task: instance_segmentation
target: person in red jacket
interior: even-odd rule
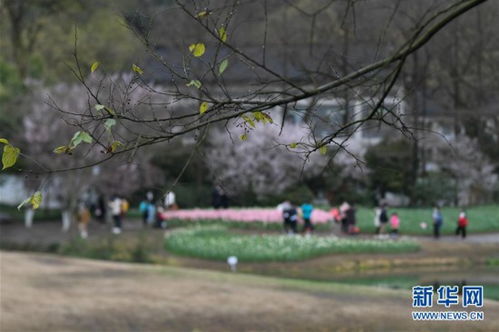
[[[466,237],[466,228],[468,224],[468,219],[465,212],[463,211],[462,210],[458,218],[456,231],[456,235],[457,235],[461,234],[463,239]]]

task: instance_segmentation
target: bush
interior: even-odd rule
[[[151,262],[149,251],[146,240],[142,235],[136,241],[130,242],[118,238],[110,237],[96,241],[90,241],[76,238],[62,245],[59,249],[59,253],[64,255],[82,257],[94,259],[144,263]]]

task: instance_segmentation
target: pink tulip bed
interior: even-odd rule
[[[209,220],[218,220],[236,222],[252,222],[275,223],[282,223],[282,212],[276,209],[252,208],[250,209],[222,209],[218,210],[210,209],[203,209],[181,210],[167,211],[163,213],[163,217],[167,220],[173,220],[171,219],[196,221]],[[315,224],[324,224],[333,217],[326,211],[315,209],[312,214],[312,222]]]

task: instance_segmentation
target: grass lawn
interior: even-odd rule
[[[389,208],[388,213],[397,212],[401,221],[400,233],[404,234],[410,234],[425,235],[432,234],[432,208]],[[468,231],[469,234],[484,232],[499,231],[499,205],[491,205],[489,206],[483,206],[471,207],[466,210],[468,215],[469,222]],[[460,212],[459,208],[447,207],[442,209],[442,213],[444,218],[444,222],[442,229],[442,234],[454,234],[457,224],[457,220]],[[363,208],[359,208],[357,214],[358,224],[363,233],[374,232],[374,222],[373,224],[374,213],[373,209]],[[428,226],[425,231],[420,227],[420,223],[424,221]]]
[[[237,256],[240,261],[252,262],[273,261],[295,261],[307,259],[324,254],[337,253],[397,253],[417,251],[420,245],[415,242],[406,240],[394,241],[365,240],[353,239],[337,239],[329,237],[310,237],[279,235],[243,235],[229,232],[227,228],[220,226],[207,226],[176,230],[169,234],[165,241],[167,250],[177,254],[202,258],[226,261],[228,256]]]

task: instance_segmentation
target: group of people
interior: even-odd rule
[[[399,234],[400,223],[400,219],[398,213],[394,212],[389,215],[386,204],[382,204],[382,205],[375,208],[374,224],[375,228],[375,234],[381,237],[387,236],[386,230],[387,232],[388,222],[390,227],[389,231],[389,235],[395,239]]]
[[[391,213],[389,218],[388,215],[386,204],[383,204],[382,206],[375,208],[374,224],[376,229],[375,234],[382,236],[389,222],[390,226],[390,230],[389,234],[393,237],[398,237],[401,220],[396,212]],[[433,235],[436,239],[440,238],[442,228],[444,220],[443,215],[439,206],[435,206],[432,213],[433,225]],[[469,222],[465,211],[461,210],[457,220],[457,225],[455,233],[457,236],[461,235],[463,239],[466,237],[466,229]],[[424,230],[426,227],[426,223],[422,222],[420,225]]]
[[[146,199],[141,202],[139,206],[139,210],[141,214],[142,218],[142,223],[144,227],[151,226],[158,228],[166,228],[167,224],[164,218],[163,213],[167,210],[177,210],[178,206],[176,203],[176,197],[174,191],[169,191],[165,196],[164,200],[164,204],[157,204],[154,199],[154,194],[151,192],[147,192]]]
[[[435,206],[433,210],[432,216],[433,222],[433,233],[435,238],[437,239],[440,237],[441,229],[443,225],[444,219],[439,206]],[[460,234],[463,239],[466,238],[466,231],[469,221],[465,210],[461,210],[461,211],[458,217],[455,233],[458,237]]]
[[[116,194],[110,197],[112,198],[105,204],[101,199],[95,204],[88,204],[83,201],[79,202],[76,214],[78,223],[78,227],[81,238],[88,238],[88,225],[93,216],[100,223],[105,223],[107,212],[112,219],[112,234],[121,234],[123,226],[123,221],[126,216],[130,206],[127,199]],[[173,210],[178,209],[175,200],[175,193],[171,191],[164,196],[164,202],[159,203],[154,200],[154,194],[151,192],[147,192],[146,197],[140,204],[139,209],[141,214],[144,227],[151,226],[158,228],[166,228],[166,221],[163,216],[164,210]]]
[[[283,222],[283,228],[286,234],[298,234],[298,223],[302,220],[303,226],[302,233],[309,235],[314,229],[311,217],[315,206],[309,203],[302,204],[300,207],[293,205],[290,201],[286,201],[278,205],[278,209],[282,212]],[[381,238],[389,237],[394,238],[398,237],[401,224],[401,220],[397,212],[388,213],[387,204],[382,204],[374,209],[374,218],[375,234]],[[331,210],[332,219],[335,223],[340,224],[342,234],[355,235],[360,233],[360,229],[356,224],[356,211],[355,207],[347,202],[343,202],[340,206]],[[435,206],[432,213],[433,223],[433,236],[438,239],[441,233],[441,228],[443,224],[443,216],[439,207]],[[466,237],[467,227],[469,222],[465,211],[461,210],[457,222],[456,235],[460,235],[463,239]],[[425,228],[427,223],[422,223],[421,227]]]
[[[88,225],[93,215],[98,222],[105,223],[105,217],[107,209],[109,209],[113,222],[112,232],[115,234],[120,234],[122,227],[122,221],[128,211],[130,206],[128,200],[117,195],[113,195],[107,205],[101,203],[100,198],[97,204],[89,204],[84,201],[79,201],[76,214],[80,236],[84,239],[88,237]]]
[[[289,201],[286,201],[278,205],[278,210],[282,211],[283,222],[283,226],[285,233],[290,234],[298,234],[298,223],[301,218],[303,221],[303,225],[302,234],[310,235],[314,229],[311,219],[312,213],[314,209],[313,205],[309,203],[305,203],[298,207],[294,205]]]
[[[330,211],[334,222],[340,225],[341,232],[344,234],[354,235],[360,233],[360,229],[357,225],[356,214],[356,210],[353,204],[349,204],[349,203],[345,201],[338,208],[334,208]]]

